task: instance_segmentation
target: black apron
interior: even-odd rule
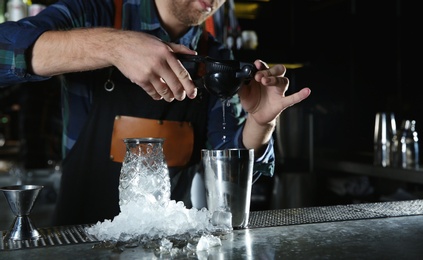
[[[138,86],[133,84],[116,69],[113,70],[111,78],[115,84],[114,90],[110,92],[105,90],[103,84],[108,79],[109,69],[85,73],[92,79],[101,78],[93,88],[94,92],[93,105],[87,121],[74,146],[63,162],[61,185],[56,207],[53,224],[59,225],[89,224],[108,219],[112,219],[121,212],[118,204],[119,198],[118,187],[121,164],[110,159],[110,147],[115,116],[122,115],[153,119],[191,122],[194,130],[194,146],[191,159],[187,166],[181,169],[169,168],[170,176],[172,180],[172,199],[185,202],[189,191],[193,174],[184,175],[183,170],[201,161],[201,149],[205,147],[206,137],[206,126],[210,96],[207,92],[200,90],[197,98],[193,100],[187,98],[182,101],[167,102],[162,100],[156,101],[146,94],[144,90]],[[81,81],[81,73],[67,75],[68,83]]]

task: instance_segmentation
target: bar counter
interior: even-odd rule
[[[53,234],[57,241],[53,241],[54,245],[45,245],[32,246],[27,243],[28,248],[12,249],[5,248],[5,241],[1,241],[0,259],[154,259],[306,259],[422,259],[423,253],[423,200],[371,203],[318,207],[257,211],[251,212],[249,228],[234,231],[221,237],[222,246],[212,248],[206,251],[198,251],[194,254],[179,255],[173,258],[169,255],[161,255],[151,249],[146,249],[142,247],[126,248],[121,253],[105,248],[93,248],[99,242],[80,234],[70,234],[74,232],[84,232],[82,227],[71,227],[53,228],[57,230],[65,230],[61,235]],[[67,233],[74,241],[64,237]],[[45,230],[40,229],[41,233],[47,234]]]

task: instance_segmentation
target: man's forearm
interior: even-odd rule
[[[243,134],[243,143],[246,148],[255,150],[255,156],[258,157],[262,155],[266,146],[271,138],[276,125],[276,120],[274,120],[268,124],[264,125],[257,124],[252,117],[248,116],[244,127]]]
[[[42,76],[51,76],[70,72],[83,71],[111,66],[111,58],[112,52],[110,50],[118,46],[117,35],[117,30],[110,28],[95,28],[91,29],[78,29],[67,31],[48,31],[42,34],[35,43],[29,57],[33,73]]]

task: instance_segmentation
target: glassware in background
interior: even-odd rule
[[[394,113],[389,113],[381,112],[376,114],[375,120],[374,141],[374,164],[380,166],[386,167],[391,165],[391,143],[393,138],[396,134],[396,124],[395,117]]]
[[[392,165],[396,167],[409,168],[419,168],[419,145],[418,134],[416,130],[416,120],[403,120],[400,129],[397,134],[393,137],[392,142],[391,154],[392,160]]]
[[[41,4],[31,4],[30,6],[29,4],[28,11],[28,16],[34,16],[36,15],[46,8],[46,6]]]
[[[258,45],[258,38],[256,32],[252,30],[245,30],[241,32],[242,41],[242,45],[243,49],[248,50],[256,50]]]
[[[5,21],[5,0],[0,0],[0,23],[6,22]]]
[[[6,142],[5,136],[0,132],[0,147],[4,146]]]
[[[7,3],[7,12],[5,13],[5,17],[7,21],[17,21],[21,19],[26,17],[28,12],[28,6],[24,1],[20,0],[9,0]]]

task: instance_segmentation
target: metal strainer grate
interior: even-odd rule
[[[40,247],[44,247],[58,245],[66,245],[84,243],[95,242],[99,241],[94,237],[89,235],[85,232],[85,228],[89,227],[91,225],[78,225],[74,226],[53,227],[47,228],[37,228],[38,232],[41,234],[41,238],[36,240],[5,240],[3,239],[7,231],[0,232],[2,235],[0,238],[0,251],[7,250],[22,249]]]
[[[411,200],[409,201],[381,202],[373,203],[342,205],[319,207],[313,207],[286,209],[263,211],[255,211],[250,213],[249,224],[248,228],[254,228],[278,226],[305,224],[327,222],[364,219],[391,217],[418,215],[423,214],[423,200]]]

